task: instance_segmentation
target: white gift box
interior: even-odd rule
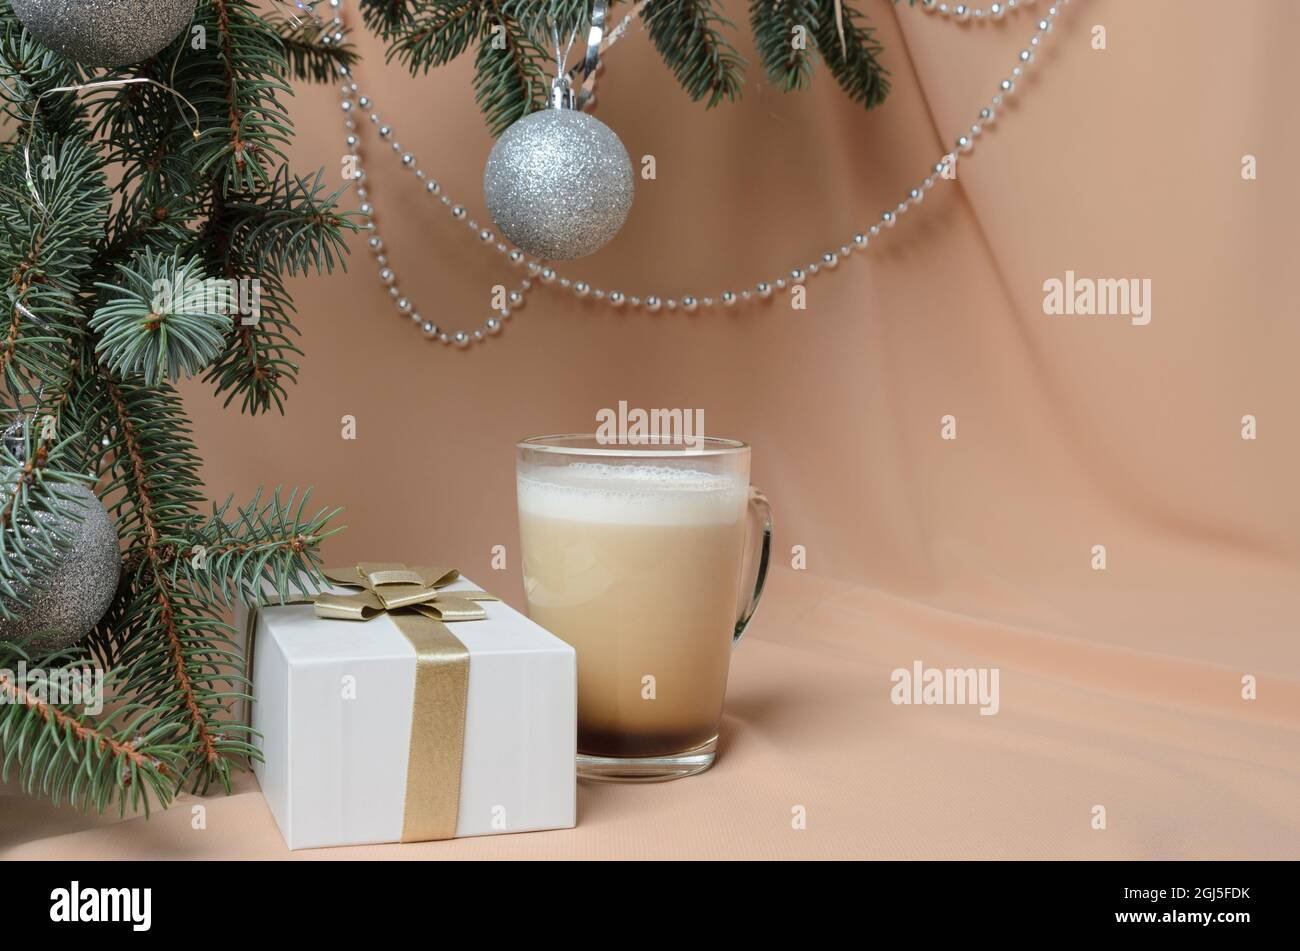
[[[290,849],[396,842],[402,838],[416,673],[416,650],[387,614],[365,622],[320,619],[310,604],[261,608],[256,622],[251,722],[264,760],[253,767],[270,808]],[[574,827],[576,804],[576,662],[573,648],[504,603],[489,600],[486,619],[447,624],[469,651],[469,675],[456,830],[456,837]],[[478,587],[463,578],[440,590],[449,595]],[[246,630],[246,612],[239,609],[236,629]]]

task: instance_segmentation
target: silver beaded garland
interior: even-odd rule
[[[685,295],[681,299],[623,293],[559,275],[555,269],[504,242],[490,240],[460,204],[456,204],[414,159],[401,164],[425,184],[425,190],[459,222],[477,234],[482,244],[505,256],[512,265],[526,268],[528,274],[515,291],[510,292],[509,305],[484,324],[485,330],[471,333],[447,330],[423,318],[414,304],[399,291],[375,223],[363,174],[358,172],[356,194],[366,205],[363,227],[370,232],[369,244],[389,293],[403,315],[429,339],[467,347],[501,331],[512,312],[522,306],[525,294],[533,287],[548,285],[607,304],[614,309],[640,310],[650,314],[681,309],[686,313],[711,309],[716,302],[733,306],[755,300],[766,300],[835,267],[838,263],[874,245],[940,181],[955,177],[950,173],[957,154],[973,151],[976,141],[996,122],[1007,97],[1034,60],[1033,51],[1040,48],[1053,23],[1070,0],[1056,0],[1048,5],[1016,64],[951,153],[946,153],[897,205],[861,231],[806,266],[789,271],[789,276],[756,282],[753,288],[714,296]],[[348,154],[358,158],[358,115],[363,115],[376,127],[381,139],[392,140],[393,127],[381,123],[371,98],[362,94],[349,67],[339,67],[343,123]],[[982,22],[998,21],[1009,12],[1030,7],[1035,0],[1003,0],[984,9],[970,8],[971,19]],[[562,79],[559,90],[552,88],[552,105],[575,106],[571,87]],[[949,17],[953,12],[948,3],[937,0],[922,0],[922,9]],[[329,0],[336,14],[326,26],[338,30],[343,24],[338,12],[343,0]],[[412,307],[408,312],[400,308],[403,301]],[[399,144],[388,142],[394,151],[400,151]]]
[[[167,46],[189,25],[195,12],[196,0],[10,0],[13,10],[28,31],[40,42],[77,63],[87,66],[114,68],[140,62],[157,54]]]
[[[53,513],[36,513],[33,518],[53,534],[56,529],[61,536],[73,532],[73,543],[59,566],[21,592],[28,605],[15,620],[0,620],[0,641],[21,642],[24,649],[33,654],[63,650],[81,641],[106,612],[112,600],[120,575],[120,557],[117,534],[111,517],[97,497],[87,488],[77,485],[70,492],[79,502],[80,524]],[[17,607],[8,601],[11,611]]]
[[[485,168],[484,187],[487,206],[500,231],[521,249],[546,260],[569,260],[591,254],[609,242],[625,223],[633,201],[634,179],[630,158],[617,134],[597,118],[570,108],[549,108],[525,117],[508,128],[494,145]]]

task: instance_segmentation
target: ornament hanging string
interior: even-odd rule
[[[556,61],[556,74],[552,83],[550,102],[553,107],[561,108],[578,107],[572,93],[570,77],[565,68],[576,37],[576,27],[570,34],[567,44],[561,49],[560,37],[558,24],[552,20],[551,29]]]
[[[44,91],[36,98],[28,121],[27,132],[23,145],[26,184],[33,197],[34,203],[44,216],[49,213],[41,198],[32,173],[30,147],[41,102],[48,95],[75,93],[104,88],[119,88],[131,85],[146,84],[160,88],[185,104],[193,114],[193,124],[186,119],[186,124],[195,139],[199,138],[200,114],[192,102],[171,86],[146,77],[136,77],[119,80],[103,80],[77,85],[52,88]]]

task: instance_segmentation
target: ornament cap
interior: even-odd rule
[[[554,109],[578,109],[578,104],[577,96],[572,88],[572,84],[567,74],[560,74],[552,82],[549,106]]]

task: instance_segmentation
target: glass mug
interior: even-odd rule
[[[529,617],[576,648],[578,688],[578,774],[583,778],[626,782],[667,780],[702,772],[714,763],[731,651],[757,608],[770,558],[772,515],[766,498],[749,484],[750,446],[733,440],[701,438],[694,447],[672,442],[633,446],[603,444],[593,435],[536,436],[517,443],[517,487],[525,590]],[[742,592],[750,518],[762,527],[753,587]]]

